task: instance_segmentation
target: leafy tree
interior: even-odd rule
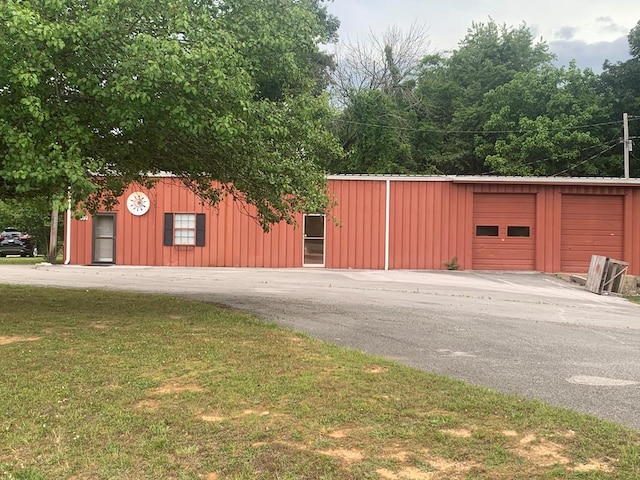
[[[525,25],[515,28],[508,28],[491,21],[487,23],[473,23],[466,36],[459,44],[459,48],[447,56],[435,55],[425,57],[418,79],[417,95],[422,99],[422,109],[419,121],[426,125],[425,133],[433,129],[435,138],[439,143],[439,148],[434,153],[432,160],[435,168],[443,173],[460,174],[476,174],[485,172],[484,158],[478,156],[476,149],[478,143],[487,141],[477,133],[482,131],[492,112],[483,105],[485,93],[511,81],[517,74],[534,70],[549,65],[553,57],[545,43],[534,43],[533,35]]]
[[[0,200],[0,231],[8,227],[12,227],[24,232],[27,232],[34,237],[38,249],[40,253],[46,253],[48,246],[48,240],[50,232],[50,225],[51,203],[50,199],[39,197],[24,199],[8,199]],[[60,218],[60,227],[62,224],[62,218]],[[63,238],[58,238],[60,243]],[[61,232],[62,228],[57,230]]]
[[[629,48],[629,52],[632,57],[636,59],[640,59],[640,22],[639,20],[635,27],[631,29],[628,36]]]
[[[640,20],[630,32],[628,36],[630,59],[624,62],[610,63],[608,60],[604,62],[603,71],[600,76],[601,85],[600,94],[609,106],[609,120],[613,122],[620,122],[624,113],[628,113],[631,119],[629,125],[632,139],[640,137],[639,122],[640,116]],[[634,158],[630,165],[631,176],[640,177],[640,163]],[[623,148],[622,143],[615,151],[619,159],[623,157]],[[621,128],[613,129],[612,134],[622,137]]]
[[[629,52],[632,58],[624,62],[610,63],[607,59],[603,66],[603,71],[600,77],[602,82],[603,92],[612,106],[612,117],[619,120],[624,112],[636,115],[640,115],[640,97],[639,93],[640,77],[640,20],[635,27],[631,30],[628,36],[629,46]]]
[[[349,107],[343,112],[341,119],[343,144],[346,150],[346,155],[338,164],[330,165],[330,170],[342,173],[413,173],[418,169],[413,159],[410,129],[415,125],[407,112],[403,112],[393,97],[380,90],[363,90],[352,96]]]
[[[427,45],[424,30],[415,25],[405,33],[394,27],[380,37],[371,36],[369,43],[346,44],[344,53],[338,56],[338,63],[332,87],[333,99],[342,109],[335,122],[337,134],[342,142],[345,157],[327,165],[330,171],[344,173],[414,173],[421,170],[420,164],[416,163],[413,144],[413,131],[416,127],[416,116],[414,110],[418,100],[414,97],[416,69]]]
[[[615,136],[604,143],[602,139],[606,132],[601,125],[606,123],[608,113],[598,91],[597,78],[591,70],[580,71],[573,63],[568,69],[549,66],[528,72],[520,72],[509,82],[485,94],[482,107],[492,114],[482,128],[486,131],[509,132],[495,135],[490,140],[483,138],[477,140],[475,153],[480,158],[484,158],[486,167],[493,173],[504,175],[584,175],[589,176],[610,174],[612,167],[607,155],[603,156],[619,143]]]
[[[90,209],[102,201],[109,203],[130,181],[143,181],[146,173],[166,171],[176,174],[204,200],[215,204],[223,195],[232,194],[255,206],[263,227],[281,220],[292,221],[294,211],[322,209],[326,202],[322,165],[340,153],[339,145],[325,125],[330,112],[327,98],[320,94],[326,82],[326,68],[332,61],[317,46],[333,39],[338,25],[319,0],[38,0],[31,2],[4,0],[0,6],[0,197],[33,195],[62,196],[70,186],[75,200],[85,200]]]

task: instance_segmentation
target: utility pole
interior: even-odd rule
[[[630,176],[629,158],[630,150],[629,130],[628,121],[628,114],[623,112],[623,129],[624,159],[624,178],[629,180]]]

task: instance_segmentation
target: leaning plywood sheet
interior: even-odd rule
[[[603,256],[593,255],[591,259],[590,267],[585,286],[587,290],[598,294],[602,294],[602,289],[608,258]]]

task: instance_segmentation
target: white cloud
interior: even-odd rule
[[[568,65],[571,60],[576,60],[577,67],[584,68],[592,68],[594,72],[599,73],[605,60],[615,63],[619,61],[624,61],[629,58],[627,37],[623,36],[611,42],[600,42],[589,44],[583,41],[577,40],[562,40],[550,42],[549,46],[551,51],[557,55],[557,65]]]

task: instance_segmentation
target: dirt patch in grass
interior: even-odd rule
[[[247,416],[251,415],[254,416],[266,416],[270,415],[270,411],[258,411],[249,409],[242,411],[242,415]]]
[[[600,472],[609,473],[613,471],[613,466],[609,464],[596,460],[592,460],[586,464],[580,464],[571,469],[576,472]]]
[[[160,401],[150,399],[146,399],[136,403],[134,406],[135,409],[142,410],[150,411],[154,412],[159,410],[161,405]]]
[[[350,433],[350,429],[340,429],[342,430],[337,430],[327,433],[328,437],[336,439],[340,439],[348,437]]]
[[[202,421],[212,423],[219,423],[224,421],[225,417],[213,415],[204,415],[200,417]]]
[[[472,437],[472,433],[469,429],[449,429],[441,430],[441,432],[456,437],[464,438],[468,438]]]
[[[514,449],[517,454],[528,461],[541,466],[566,465],[570,463],[569,459],[563,455],[565,448],[559,445],[543,438],[539,438],[531,434],[520,439],[518,444]]]
[[[36,341],[41,340],[42,337],[33,337],[13,336],[0,336],[0,345],[7,345],[12,343],[21,342],[32,342]]]
[[[372,374],[380,374],[384,373],[388,371],[388,368],[378,365],[369,365],[371,366],[366,366],[364,369],[365,372]]]
[[[403,461],[404,465],[400,466],[396,472],[386,468],[381,468],[376,471],[381,478],[391,480],[428,480],[433,478],[460,479],[465,478],[468,472],[473,468],[477,466],[477,463],[471,462],[458,462],[432,456],[425,452],[425,455],[419,459],[422,466],[421,468],[411,465],[406,465],[407,461]],[[415,459],[415,454],[410,456]]]
[[[415,467],[407,467],[397,472],[393,472],[387,469],[379,469],[376,471],[381,478],[387,480],[428,480],[434,477],[434,472],[426,472]]]
[[[188,384],[186,385],[178,383],[173,382],[169,383],[150,391],[150,394],[156,396],[170,395],[182,393],[186,392],[190,392],[197,393],[204,392],[204,388],[198,385],[192,384]]]
[[[361,451],[342,448],[337,449],[327,450],[320,450],[319,453],[335,458],[339,459],[348,463],[353,463],[360,462],[364,459],[364,455]]]
[[[529,433],[519,440],[517,445],[514,449],[515,453],[527,461],[537,465],[546,466],[560,465],[567,466],[567,470],[578,472],[602,472],[607,473],[612,471],[612,467],[609,463],[595,459],[591,459],[588,463],[571,466],[572,462],[566,455],[566,447]],[[575,437],[575,432],[569,431],[559,436],[568,439]],[[510,437],[518,436],[516,432],[508,432]],[[516,433],[516,435],[511,435],[511,433]]]

